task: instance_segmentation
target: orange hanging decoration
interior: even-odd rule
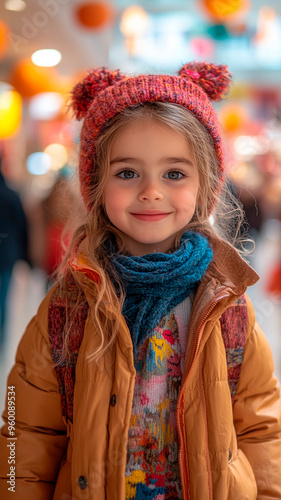
[[[8,45],[8,41],[9,29],[7,25],[4,21],[0,19],[0,57],[4,54]]]
[[[53,68],[49,68],[39,67],[35,65],[29,60],[21,60],[14,68],[10,77],[10,82],[13,86],[22,96],[27,98],[41,92],[60,92],[60,85],[58,76]]]
[[[245,0],[202,0],[203,6],[207,12],[207,13],[211,15],[214,19],[222,21],[232,17],[238,14],[243,11],[245,11],[248,6],[248,2]]]
[[[91,29],[99,29],[103,28],[111,22],[113,18],[113,10],[112,6],[108,3],[102,2],[89,2],[81,4],[77,9],[76,13],[78,21],[85,27]]]

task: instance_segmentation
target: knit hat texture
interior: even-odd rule
[[[82,81],[76,84],[72,91],[72,107],[78,120],[84,118],[81,134],[79,165],[79,174],[81,194],[88,209],[91,209],[89,194],[91,188],[95,163],[95,142],[111,119],[125,109],[145,102],[167,102],[181,105],[191,112],[203,125],[212,137],[218,160],[220,183],[223,182],[225,168],[221,134],[217,117],[211,101],[218,101],[227,93],[231,79],[227,66],[210,64],[201,62],[186,63],[179,71],[177,75],[152,75],[126,76],[118,70],[112,71],[105,68],[91,70]]]

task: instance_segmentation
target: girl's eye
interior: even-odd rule
[[[180,172],[178,171],[174,171],[174,170],[169,172],[163,177],[165,177],[172,180],[179,180],[185,176]]]
[[[123,179],[131,179],[135,178],[136,174],[136,173],[130,170],[123,170],[123,171],[118,173],[117,176],[122,178]]]

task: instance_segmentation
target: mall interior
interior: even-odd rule
[[[1,343],[0,366],[1,382],[0,407],[4,406],[7,376],[12,366],[19,341],[51,283],[50,276],[58,265],[62,254],[59,239],[71,205],[79,196],[76,179],[81,123],[74,119],[69,109],[69,93],[76,82],[85,76],[90,69],[103,66],[134,74],[161,73],[174,74],[188,61],[206,61],[227,66],[234,78],[227,98],[214,104],[219,117],[225,144],[228,177],[235,194],[243,204],[248,231],[253,241],[252,251],[246,258],[261,279],[248,290],[259,322],[272,348],[276,376],[281,380],[281,58],[281,0],[150,0],[114,0],[94,1],[72,0],[2,0],[0,7],[0,156],[2,181],[17,194],[19,200],[17,222],[23,234],[24,246],[10,266],[6,303],[1,314]],[[0,233],[0,260],[9,259],[10,255],[2,256],[1,247],[6,235]],[[1,295],[7,278],[1,276]]]

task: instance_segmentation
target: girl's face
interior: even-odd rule
[[[177,233],[183,229],[190,221],[194,213],[199,189],[199,176],[188,144],[184,136],[167,125],[154,119],[138,121],[128,126],[120,132],[113,142],[110,157],[110,173],[105,186],[104,197],[104,203],[107,214],[112,224],[120,230],[123,234],[127,250],[133,255],[144,255],[155,251],[165,253],[173,247]]]

